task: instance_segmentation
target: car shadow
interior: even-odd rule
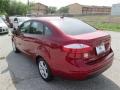
[[[11,74],[12,81],[14,85],[17,90],[120,90],[120,87],[111,80],[105,76],[104,75],[100,75],[94,78],[82,81],[66,80],[61,79],[57,78],[51,82],[47,83],[48,82],[43,81],[39,75],[38,70],[36,64],[32,62],[30,58],[26,57],[25,55],[20,53],[21,54],[17,54],[13,52],[11,52],[6,58],[8,64],[8,68],[5,70],[1,72],[4,73],[8,71],[10,71],[10,76]]]

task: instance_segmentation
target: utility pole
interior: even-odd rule
[[[28,0],[28,7],[30,5],[30,1]]]

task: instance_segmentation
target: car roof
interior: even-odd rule
[[[33,17],[30,19],[35,20],[40,20],[49,22],[52,21],[67,20],[73,19],[75,18],[63,17]]]
[[[31,18],[29,17],[15,17],[18,18]]]

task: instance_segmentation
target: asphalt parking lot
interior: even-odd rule
[[[116,32],[108,32],[112,37],[112,47],[114,51],[115,55],[114,62],[111,68],[106,71],[101,75],[94,78],[83,81],[77,81],[65,80],[58,78],[54,78],[56,79],[51,82],[47,83],[42,80],[38,73],[38,71],[36,65],[33,63],[32,63],[31,59],[26,56],[22,54],[15,54],[12,50],[11,40],[11,36],[7,35],[0,35],[0,90],[120,90],[120,33]]]

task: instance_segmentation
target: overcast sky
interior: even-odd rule
[[[92,5],[105,6],[112,6],[112,4],[120,3],[120,0],[29,0],[31,2],[39,2],[44,4],[48,6],[54,6],[58,8],[64,6],[65,6],[72,3],[78,3],[84,5]],[[22,2],[27,3],[28,0],[17,0],[17,1],[21,1]]]

